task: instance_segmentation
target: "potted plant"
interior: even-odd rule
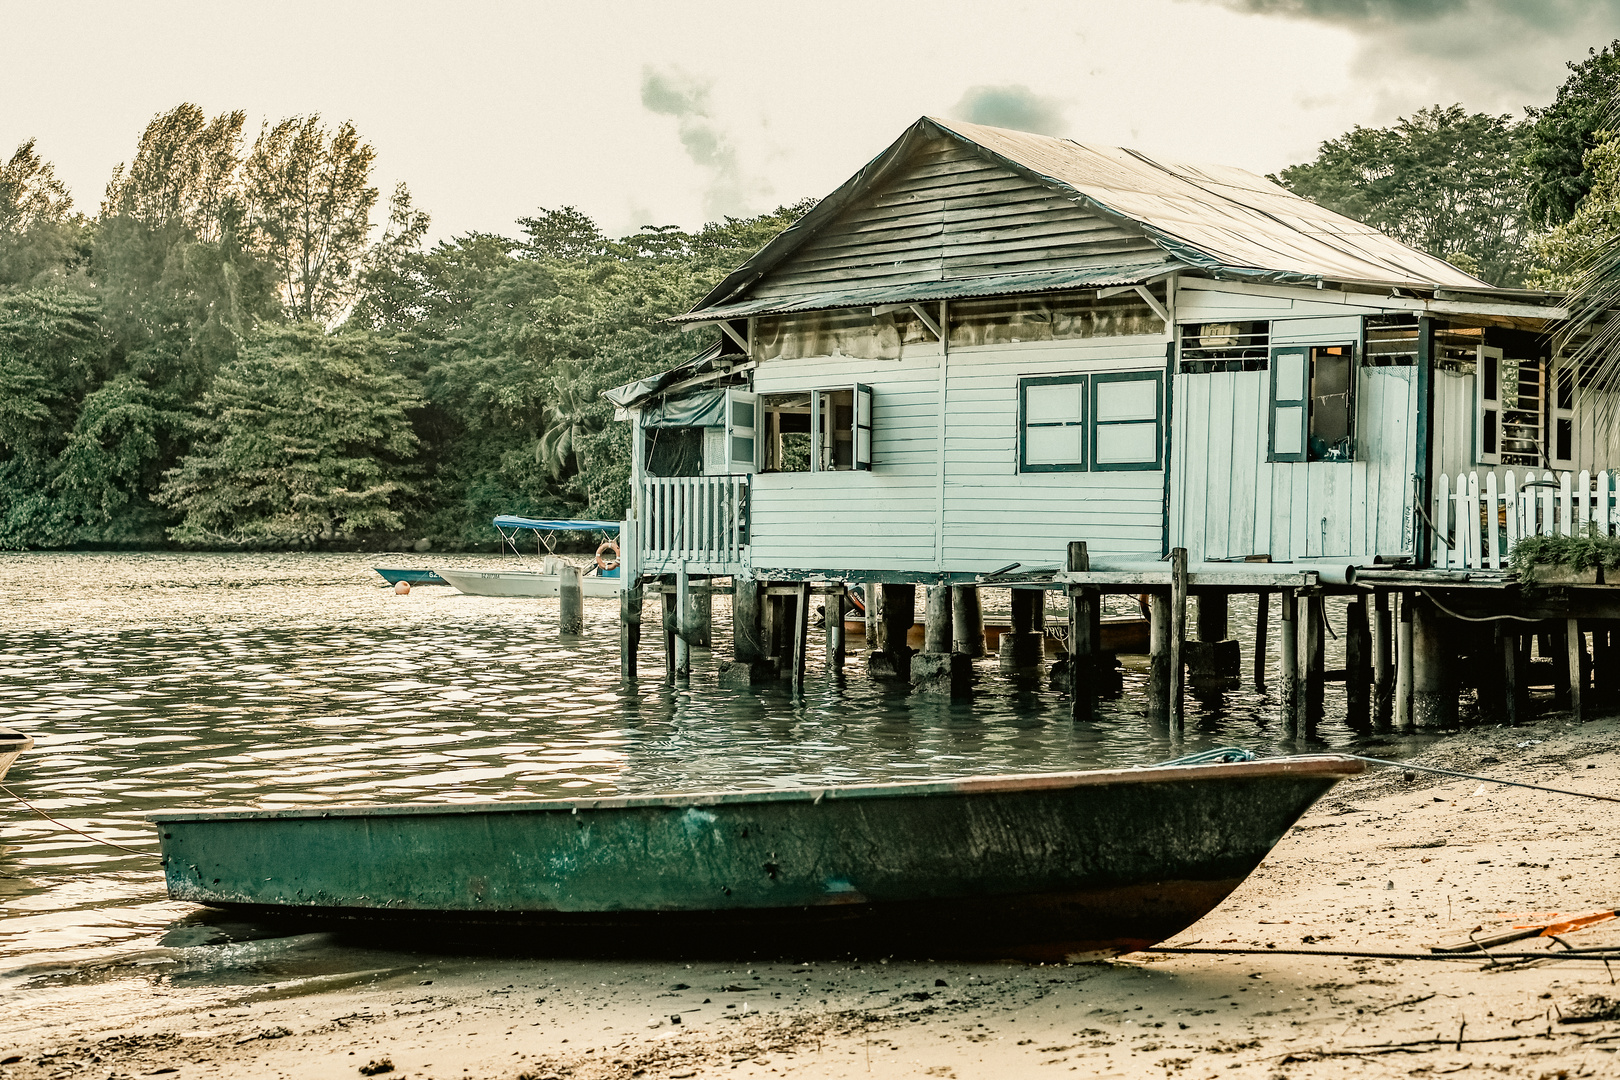
[[[1620,540],[1592,531],[1576,536],[1537,535],[1522,538],[1514,546],[1511,557],[1511,566],[1521,583],[1528,585],[1595,585],[1605,581],[1605,571],[1620,585]]]

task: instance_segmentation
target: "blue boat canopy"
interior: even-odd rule
[[[494,523],[497,528],[530,529],[537,531],[604,531],[616,533],[620,530],[620,523],[615,521],[559,519],[531,519],[522,517],[505,515],[494,517]]]

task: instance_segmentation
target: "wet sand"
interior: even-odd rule
[[[64,985],[19,995],[1,1027],[0,1077],[238,1077],[355,1078],[388,1063],[387,1080],[486,1078],[889,1077],[1080,1076],[1305,1077],[1481,1074],[1536,1078],[1620,1074],[1620,1020],[1569,1023],[1598,996],[1620,999],[1620,989],[1600,961],[1500,965],[1288,955],[1132,955],[1104,964],[1048,966],[861,960],[759,963],[586,961],[449,955],[426,961],[418,950],[409,961],[269,986],[187,987],[156,977],[142,998]],[[1251,879],[1213,913],[1170,944],[1268,949],[1416,950],[1552,912],[1573,916],[1620,904],[1620,805],[1377,768],[1341,785],[1301,820]],[[1620,720],[1576,724],[1555,717],[1524,728],[1472,730],[1437,743],[1417,762],[1604,794],[1620,794]],[[1571,946],[1620,945],[1620,925],[1614,919],[1566,937]],[[1540,938],[1504,949],[1538,951],[1557,944]]]

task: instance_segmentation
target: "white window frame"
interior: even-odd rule
[[[1503,428],[1502,401],[1504,366],[1504,351],[1500,348],[1481,344],[1478,349],[1476,366],[1475,461],[1480,464],[1497,465],[1501,463]],[[1487,371],[1494,373],[1495,395],[1487,396]],[[1495,450],[1486,450],[1487,443],[1494,446]]]

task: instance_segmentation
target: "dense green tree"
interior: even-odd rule
[[[1602,129],[1614,126],[1610,114],[1620,86],[1620,39],[1599,50],[1591,49],[1586,59],[1566,64],[1571,72],[1548,107],[1529,107],[1524,156],[1528,169],[1528,212],[1534,223],[1543,228],[1569,222],[1596,179],[1588,154],[1598,145]]]
[[[1434,106],[1420,111],[1388,128],[1356,127],[1345,135],[1322,144],[1316,161],[1284,169],[1276,179],[1292,191],[1351,218],[1363,221],[1414,247],[1442,258],[1497,285],[1515,285],[1522,278],[1526,237],[1525,182],[1519,129],[1511,117],[1466,112],[1461,106]]]
[[[202,402],[203,417],[193,449],[165,478],[158,498],[183,516],[170,533],[179,542],[206,545],[279,545],[315,542],[375,530],[396,530],[402,525],[401,502],[413,492],[405,474],[418,446],[406,413],[419,404],[414,386],[392,365],[388,340],[359,329],[330,333],[315,324],[303,323],[261,331],[245,344],[237,358],[221,370]]]
[[[72,201],[64,184],[55,176],[53,165],[37,155],[34,138],[22,143],[8,160],[0,162],[0,288],[46,282],[40,279],[60,275],[84,258],[86,223],[71,214]]]
[[[55,287],[0,294],[0,548],[56,546],[73,540],[73,524],[52,494],[61,470],[59,458],[65,447],[83,394],[98,381],[106,360],[106,346],[96,327],[97,301],[72,290]]]
[[[1577,287],[1583,275],[1606,248],[1620,241],[1620,140],[1610,136],[1586,154],[1585,164],[1590,174],[1590,186],[1570,219],[1537,237],[1534,244],[1536,268],[1530,275],[1528,283],[1534,287],[1556,290],[1569,290]]]
[[[329,133],[317,115],[288,119],[262,130],[244,166],[245,193],[258,246],[278,266],[283,300],[294,319],[327,322],[352,304],[363,272],[372,215],[379,191],[369,184],[376,154],[348,121]]]

